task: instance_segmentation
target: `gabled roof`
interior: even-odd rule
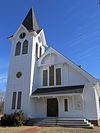
[[[72,67],[72,68],[78,72],[86,78],[91,82],[93,83],[98,82],[98,80],[86,71],[82,68],[66,57],[53,48],[51,47],[49,47],[45,53],[40,57],[42,58],[39,58],[38,62],[38,66],[40,66],[42,59],[51,52],[51,53],[55,53],[56,54],[60,57],[62,58],[63,62],[67,63],[68,65]]]
[[[27,15],[22,24],[26,27],[28,31],[38,31],[39,29],[35,16],[33,9],[34,8],[31,8]]]
[[[83,93],[83,91],[84,85],[78,85],[74,86],[69,86],[57,87],[43,88],[39,88],[35,90],[32,94],[32,96],[37,96],[46,95],[59,94],[64,94],[77,93]]]

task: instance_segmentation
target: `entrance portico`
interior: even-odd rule
[[[48,93],[46,92],[42,93],[41,91],[43,90],[44,92],[44,89],[38,90],[38,93],[37,95],[35,91],[31,97],[31,99],[33,99],[35,107],[34,106],[35,110],[35,115],[33,115],[37,118],[54,117],[58,117],[75,118],[81,118],[85,117],[83,115],[83,105],[84,107],[83,100],[83,89],[82,87],[84,86],[80,86],[80,89],[78,85],[77,89],[71,89],[69,86],[70,90],[69,92],[69,89],[64,89],[63,91],[63,88],[59,90],[63,92],[59,94],[56,87],[56,94],[55,92],[52,88],[50,88],[48,89]],[[67,106],[67,110],[65,109]],[[67,101],[66,103],[64,102]],[[53,90],[53,92],[51,91]]]

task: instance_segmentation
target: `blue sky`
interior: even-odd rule
[[[1,0],[0,3],[0,89],[4,90],[6,89],[6,85],[8,70],[10,54],[11,49],[11,45],[7,38],[9,36],[14,34],[19,27],[22,22],[27,14],[30,8],[33,7],[35,12],[35,14],[39,27],[44,29],[44,30],[46,37],[47,43],[50,47],[51,46],[67,57],[73,61],[77,64],[82,66],[83,70],[84,69],[97,78],[100,78],[100,5],[98,4],[98,0],[45,0]]]

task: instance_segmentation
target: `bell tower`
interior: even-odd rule
[[[9,67],[7,84],[5,100],[4,113],[8,113],[8,114],[12,113],[16,111],[22,110],[27,118],[28,117],[30,116],[30,97],[32,93],[32,89],[33,91],[36,87],[36,85],[34,81],[36,80],[37,64],[38,59],[41,58],[42,54],[45,52],[45,48],[47,47],[43,29],[39,29],[34,13],[33,8],[31,8],[26,17],[18,29],[13,36],[10,36],[9,39],[11,41],[12,45],[10,58]]]

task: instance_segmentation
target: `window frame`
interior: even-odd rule
[[[21,42],[19,40],[16,44],[15,49],[15,56],[19,56],[21,53]],[[19,46],[18,47],[18,45],[19,45]]]
[[[28,54],[28,48],[29,50],[28,46],[29,48],[28,40],[26,40],[23,42],[22,53],[23,55]],[[25,43],[26,42],[28,43]]]
[[[22,77],[22,71],[21,73],[20,71],[16,73],[16,78],[18,79]]]
[[[48,69],[43,69],[42,75],[42,85],[43,87],[48,86]],[[44,85],[44,76],[43,78],[44,74],[43,76],[44,72],[43,74],[44,71],[47,71],[47,85]]]
[[[16,109],[16,105],[17,97],[17,92],[13,92],[12,95],[12,102],[11,109],[14,110]],[[14,93],[15,95],[15,102],[14,99]]]
[[[68,98],[65,98],[64,101],[64,112],[68,112],[69,110],[69,102]],[[65,100],[67,100],[67,108],[66,110],[65,104]]]
[[[22,102],[22,91],[18,91],[17,98],[17,110],[20,110],[21,108]],[[20,94],[21,97],[19,97],[19,95],[20,93],[21,95]],[[20,100],[20,101],[19,102],[19,100]]]
[[[40,45],[40,52],[39,50],[40,54],[39,52],[41,58],[42,54],[42,47]]]
[[[39,47],[38,43],[36,43],[35,54],[38,59],[38,51]]]
[[[48,72],[48,85],[45,87],[49,86],[47,87],[60,86],[63,84],[62,77],[62,68],[63,70],[62,65],[52,65],[50,66],[54,66],[54,85],[50,85],[49,83],[50,79],[50,72],[49,71],[50,65],[46,65],[48,66],[44,66],[43,69],[40,70],[42,70],[41,75],[42,77],[41,82],[41,86],[44,87],[46,86],[43,86],[43,70],[47,70]],[[56,85],[56,69],[60,69],[61,71],[61,84],[60,85]]]
[[[57,86],[62,85],[62,68],[60,67],[56,67],[55,70],[55,74],[56,80],[55,78],[56,82],[55,80]],[[60,69],[60,84],[57,84],[57,76],[58,78],[57,73],[57,69]]]
[[[20,39],[24,39],[26,35],[25,31],[24,33],[23,31],[19,36]]]
[[[41,43],[41,37],[39,35],[38,38],[39,43]]]
[[[54,86],[55,84],[55,69],[54,65],[52,65],[50,66],[49,67],[49,86]],[[52,74],[50,74],[50,70],[51,68],[51,71],[53,66],[53,81],[52,78]]]

